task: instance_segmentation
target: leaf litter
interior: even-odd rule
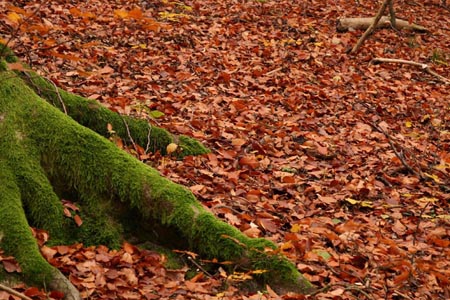
[[[250,294],[232,285],[223,288],[229,274],[218,273],[185,279],[187,268],[172,271],[164,266],[165,256],[124,243],[122,250],[109,250],[104,247],[60,246],[50,248],[43,245],[49,236],[35,229],[44,256],[67,275],[87,299],[362,299],[450,299],[450,212],[449,208],[450,138],[449,88],[429,75],[409,66],[379,65],[369,64],[374,57],[405,59],[429,64],[442,76],[450,79],[449,11],[433,1],[414,2],[395,1],[397,16],[430,28],[430,33],[423,34],[385,29],[375,31],[355,57],[346,54],[361,35],[361,31],[337,32],[334,25],[340,16],[374,16],[380,3],[368,1],[213,1],[209,0],[187,1],[63,1],[41,3],[37,1],[0,2],[0,18],[6,26],[22,26],[18,38],[11,40],[11,47],[30,65],[64,89],[97,100],[113,111],[146,119],[175,133],[193,136],[210,148],[212,153],[199,157],[187,157],[182,161],[154,154],[146,156],[146,161],[170,179],[186,186],[217,216],[252,237],[264,237],[277,243],[282,251],[319,290],[313,295],[277,295],[269,285],[264,293]],[[33,288],[17,287],[31,297],[44,300],[47,295]],[[19,270],[14,260],[1,255],[6,270]],[[10,32],[2,25],[2,41],[8,40]],[[131,150],[133,146],[120,143],[121,147]],[[35,16],[28,14],[38,8]]]

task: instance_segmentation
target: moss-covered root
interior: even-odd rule
[[[181,136],[177,139],[167,131],[156,126],[152,126],[146,121],[125,116],[122,116],[104,107],[94,100],[87,99],[80,96],[69,93],[61,89],[56,88],[52,83],[33,72],[30,72],[22,77],[35,92],[50,103],[59,109],[64,111],[79,123],[106,137],[111,134],[107,130],[107,123],[111,124],[113,129],[117,135],[127,142],[131,142],[131,140],[144,148],[148,147],[151,152],[158,151],[164,155],[166,154],[166,148],[168,144],[174,142],[178,144],[181,150],[176,152],[180,158],[189,155],[197,155],[209,152],[201,143],[194,139],[186,136]]]
[[[29,227],[21,204],[19,187],[16,184],[16,179],[12,172],[4,161],[0,159],[0,227],[0,246],[8,255],[14,255],[22,270],[21,274],[26,282],[59,290],[66,295],[65,299],[70,300],[76,300],[81,299],[79,293],[67,279],[56,269],[49,264],[41,255]]]
[[[0,105],[2,98],[7,100],[5,105],[16,114],[16,118],[23,122],[21,128],[39,149],[42,167],[51,178],[58,178],[77,193],[86,202],[108,200],[113,207],[126,207],[130,210],[139,211],[144,218],[152,218],[178,231],[182,238],[186,240],[192,249],[209,258],[216,258],[222,261],[229,260],[246,269],[263,269],[269,271],[263,275],[263,279],[288,289],[306,292],[311,286],[308,281],[301,276],[293,264],[284,257],[267,252],[267,249],[275,249],[274,244],[262,239],[249,239],[235,228],[217,219],[203,208],[190,191],[160,176],[157,171],[140,162],[88,128],[82,126],[41,99],[18,78],[11,78],[11,73],[6,73],[0,80],[3,93],[0,97]]]
[[[263,239],[250,239],[234,227],[219,220],[213,215],[207,211],[203,207],[195,198],[190,191],[163,178],[159,177],[144,182],[144,190],[151,191],[142,198],[148,205],[141,211],[145,214],[149,208],[154,217],[158,217],[163,224],[176,228],[188,242],[191,249],[208,258],[216,258],[222,261],[231,261],[244,270],[263,270],[268,271],[259,276],[260,281],[271,284],[274,288],[284,291],[293,291],[306,293],[312,290],[312,286],[284,256],[275,253],[276,246],[270,241]]]

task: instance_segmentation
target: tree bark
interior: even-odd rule
[[[259,279],[285,291],[307,292],[312,289],[311,285],[286,258],[275,251],[276,246],[266,239],[251,239],[232,226],[220,221],[200,204],[189,190],[160,176],[158,172],[118,148],[108,140],[81,123],[104,135],[107,122],[113,124],[113,128],[125,137],[132,135],[134,140],[146,144],[150,136],[153,146],[152,151],[159,149],[163,152],[168,143],[176,141],[180,143],[184,154],[206,153],[206,149],[194,140],[184,137],[177,140],[165,130],[152,128],[150,134],[147,122],[122,117],[91,101],[57,89],[50,83],[32,72],[11,72],[3,60],[0,64],[0,174],[0,232],[4,233],[0,241],[0,248],[17,259],[23,271],[20,275],[26,282],[61,289],[66,293],[66,299],[79,299],[76,289],[42,258],[27,224],[48,230],[54,243],[65,243],[82,242],[87,245],[98,244],[118,246],[125,235],[148,236],[134,232],[140,228],[162,227],[172,232],[190,249],[208,259],[216,258],[220,261],[232,261],[237,266],[253,270],[268,270]],[[72,219],[64,218],[61,200],[63,195],[79,205],[83,222],[81,227],[74,226]],[[50,104],[64,108],[73,119]],[[17,60],[11,53],[5,57],[10,62]]]

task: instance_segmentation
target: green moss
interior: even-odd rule
[[[55,270],[44,260],[40,253],[36,243],[32,235],[25,216],[20,199],[20,192],[18,187],[15,183],[16,179],[7,163],[2,159],[0,159],[0,168],[3,172],[0,172],[0,216],[0,228],[2,235],[0,246],[8,255],[14,255],[22,269],[22,273],[27,281],[39,285],[43,285],[51,280]]]
[[[65,218],[64,226],[61,237],[59,238],[52,237],[48,244],[48,246],[66,244],[72,244],[82,242],[84,246],[99,245],[104,245],[112,249],[119,249],[121,245],[123,231],[122,226],[109,216],[109,209],[102,208],[99,204],[94,206],[90,205],[83,206],[78,203],[79,210],[76,214],[82,219],[82,225],[78,226],[72,218]],[[98,204],[104,203],[99,200]]]
[[[3,57],[5,61],[9,63],[17,62],[19,61],[18,59],[11,50],[10,48],[3,44],[0,44],[0,57],[1,61],[3,61]]]
[[[206,148],[200,143],[196,140],[185,136],[180,136],[179,139],[179,145],[181,149],[181,151],[178,157],[181,158],[185,156],[192,155],[204,154],[210,152],[209,149]]]

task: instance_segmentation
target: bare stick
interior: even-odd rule
[[[211,277],[209,278],[213,277],[210,273],[205,270],[200,264],[195,261],[196,260],[189,256],[187,258],[205,274],[207,275],[205,276]]]
[[[139,158],[139,153],[136,143],[135,144],[133,137],[132,139],[131,133],[129,127],[127,123],[123,118],[122,120],[126,128],[128,136],[130,139],[132,143],[133,147],[136,152]]]
[[[393,139],[389,133],[379,126],[378,125],[371,122],[370,125],[377,130],[383,134],[384,134],[388,141],[388,142],[397,158],[401,161],[402,164],[408,171],[416,176],[422,180],[426,180],[426,178],[422,173],[420,169],[419,170],[419,171],[414,170],[414,168],[410,166],[406,160],[402,150],[398,151],[396,147],[396,145],[394,145]]]
[[[417,66],[424,70],[431,75],[436,77],[437,78],[441,81],[447,84],[450,84],[450,80],[438,74],[430,69],[429,65],[416,62],[407,60],[399,59],[379,58],[375,58],[370,62],[375,63],[383,63],[381,62],[390,63],[395,63],[406,64],[410,65]]]
[[[46,80],[52,84],[53,84],[54,88],[62,107],[65,114],[68,115],[67,110],[65,106],[64,102],[59,92],[59,90],[55,83],[51,80],[44,77]]]
[[[350,53],[354,53],[358,51],[362,44],[368,37],[373,31],[374,29],[377,25],[388,5],[391,1],[392,0],[384,0],[384,1],[373,22],[361,37],[352,49]]]
[[[14,296],[16,296],[22,299],[27,300],[32,300],[32,299],[25,295],[21,293],[20,293],[13,289],[9,287],[2,284],[0,284],[0,290],[3,290],[10,294]]]
[[[265,74],[266,76],[270,76],[275,73],[276,73],[281,70],[282,70],[282,67],[280,67],[275,69],[271,71],[270,71]]]
[[[145,154],[147,154],[149,150],[150,146],[150,142],[152,127],[150,123],[148,124],[149,128],[147,138],[147,143],[145,151]]]
[[[417,237],[416,237],[419,230],[419,228],[422,218],[423,214],[430,203],[431,202],[427,202],[425,206],[422,209],[418,218],[417,225],[416,224],[416,229],[413,234],[413,245],[416,245],[417,239]]]

